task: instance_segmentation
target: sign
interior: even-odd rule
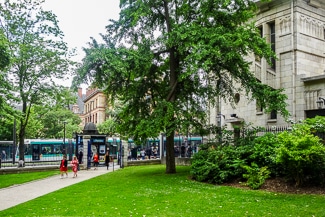
[[[94,143],[105,143],[105,139],[93,138],[92,141]]]

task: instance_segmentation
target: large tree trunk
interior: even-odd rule
[[[176,91],[178,76],[178,72],[177,72],[179,65],[178,60],[176,57],[176,52],[175,47],[171,47],[170,49],[169,47],[169,59],[170,75],[170,79],[169,83],[170,91],[167,97],[167,101],[174,103],[175,102],[177,97],[176,95]],[[166,149],[166,172],[167,174],[176,173],[176,169],[174,153],[174,133],[175,135],[174,129],[175,129],[174,125],[175,125],[174,119],[173,117],[170,121],[172,130],[168,129],[167,128]],[[164,0],[165,18],[166,20],[167,32],[170,33],[172,32],[169,14],[168,1]],[[168,133],[171,132],[170,134]]]
[[[19,160],[23,160],[24,161],[25,150],[24,143],[25,127],[23,127],[23,121],[20,121],[19,139]]]
[[[166,141],[166,173],[169,174],[176,173],[175,157],[174,154],[174,132],[167,136]]]
[[[23,114],[20,120],[19,138],[19,160],[21,160],[25,161],[24,157],[25,155],[25,147],[24,140],[27,123],[28,115],[26,112],[27,112],[27,103],[24,101],[23,100],[22,107],[22,114]],[[29,109],[28,112],[30,111]]]

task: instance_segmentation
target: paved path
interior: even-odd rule
[[[72,178],[73,174],[70,170],[69,177],[61,179],[59,175],[43,179],[22,184],[0,189],[0,211],[4,210],[17,205],[44,195],[55,191],[68,186],[81,182],[95,177],[113,171],[113,169],[111,166],[108,171],[105,167],[99,167],[98,170],[82,170],[78,172],[78,178]],[[119,169],[118,165],[114,166],[114,171]]]

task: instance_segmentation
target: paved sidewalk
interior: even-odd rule
[[[72,178],[73,174],[70,169],[68,178],[60,179],[59,170],[58,171],[58,175],[43,179],[22,184],[13,186],[6,188],[0,189],[0,211],[4,210],[17,205],[44,195],[55,191],[68,186],[81,182],[95,177],[113,171],[113,167],[111,166],[108,171],[105,167],[98,167],[98,170],[91,169],[89,170],[84,170],[78,171],[78,178]],[[120,169],[119,165],[114,165],[114,171]]]

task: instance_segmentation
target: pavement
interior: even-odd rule
[[[0,211],[4,210],[17,205],[58,190],[90,179],[104,174],[113,171],[113,168],[111,164],[108,171],[106,167],[100,167],[96,170],[92,169],[86,170],[82,170],[78,171],[78,176],[75,178],[73,178],[73,172],[70,170],[68,173],[68,178],[65,177],[61,180],[58,169],[58,175],[39,180],[12,186],[5,188],[0,189]],[[114,165],[114,171],[120,169],[119,165]]]

